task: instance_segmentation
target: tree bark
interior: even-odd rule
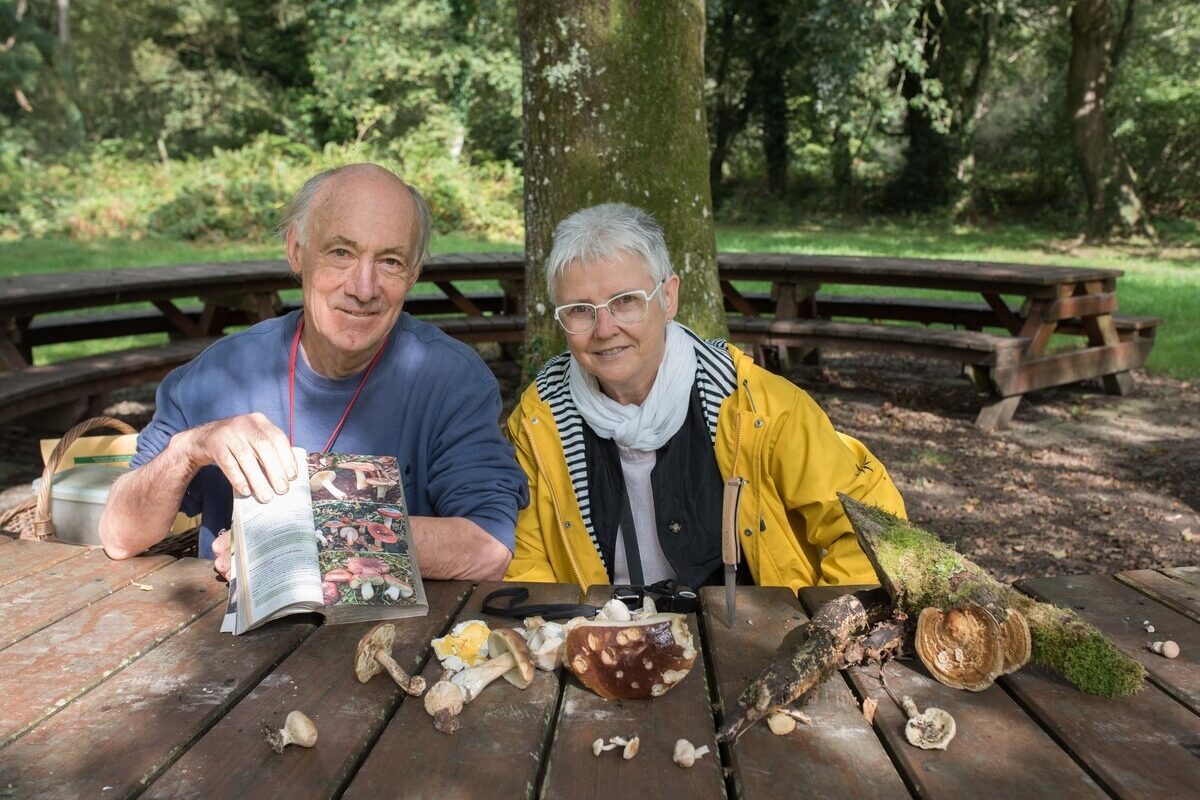
[[[1155,240],[1156,235],[1137,188],[1137,178],[1111,134],[1105,108],[1107,94],[1115,78],[1120,56],[1132,31],[1135,0],[1127,0],[1123,10],[1118,0],[1076,0],[1070,12],[1072,47],[1067,78],[1067,102],[1073,150],[1087,198],[1085,236],[1088,241],[1102,241],[1115,237],[1144,236]]]
[[[525,144],[526,302],[527,322],[525,368],[531,372],[563,348],[564,337],[553,317],[543,275],[555,225],[572,212],[597,203],[625,201],[648,210],[664,228],[674,267],[682,282],[679,319],[704,336],[724,336],[727,332],[717,274],[703,91],[704,77],[703,42],[706,20],[702,0],[647,3],[634,0],[519,0],[517,7],[523,65]]]

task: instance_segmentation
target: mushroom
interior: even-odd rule
[[[776,711],[771,714],[767,720],[768,726],[772,733],[776,735],[787,735],[794,731],[797,725],[796,719],[790,715]]]
[[[488,655],[488,638],[491,631],[484,620],[472,619],[457,623],[447,635],[432,640],[431,645],[443,668],[452,672],[456,672],[468,667],[477,666],[485,661]]]
[[[395,481],[389,478],[369,476],[365,478],[366,485],[375,487],[376,491],[376,498],[381,501],[386,495],[388,488],[395,485]]]
[[[326,580],[321,583],[323,601],[323,605],[328,606],[335,605],[340,599],[340,590],[337,584]]]
[[[632,615],[627,605],[621,599],[613,598],[606,603],[597,614],[595,618],[598,621],[631,621]]]
[[[910,744],[923,749],[946,749],[956,732],[956,726],[953,717],[943,709],[930,707],[923,712],[919,712],[912,698],[906,695],[901,699],[901,705],[908,718],[905,727],[905,735]]]
[[[376,522],[368,522],[366,526],[367,531],[377,542],[384,543],[394,543],[398,542],[397,534],[388,526],[384,524]]]
[[[1178,644],[1172,640],[1156,641],[1147,646],[1153,652],[1169,659],[1175,659],[1180,653],[1180,648]]]
[[[312,475],[310,479],[310,489],[315,492],[323,488],[332,496],[336,499],[340,500],[345,499],[346,495],[332,483],[335,476],[335,472],[331,470],[319,470]]]
[[[402,510],[385,506],[376,509],[381,516],[393,519],[402,519],[406,516]]]
[[[534,677],[534,665],[524,639],[513,629],[501,629],[490,632],[487,645],[492,657],[480,665],[466,669],[454,675],[450,680],[462,689],[465,702],[472,702],[486,686],[499,677],[503,677],[509,682],[521,689],[526,689]]]
[[[336,583],[349,583],[355,576],[353,572],[343,568],[336,568],[327,572],[323,577],[324,581]]]
[[[918,619],[915,648],[922,662],[937,681],[954,688],[982,691],[992,684],[995,678],[1001,674],[1005,663],[1005,650],[998,623],[990,613],[977,604],[968,603],[944,613],[933,606],[923,609]]]
[[[528,638],[528,645],[537,668],[547,671],[553,671],[563,664],[563,646],[565,642],[565,630],[561,624],[554,622],[543,622],[532,629]]]
[[[355,472],[356,480],[356,489],[360,491],[366,489],[368,485],[366,476],[368,472],[375,472],[375,465],[368,462],[344,461],[336,465],[339,468],[351,470]]]
[[[435,683],[426,694],[424,698],[424,706],[428,714],[433,717],[435,729],[442,733],[451,734],[459,729],[460,723],[456,716],[462,711],[465,700],[462,689],[452,682],[443,678]]]
[[[684,768],[691,768],[696,761],[709,752],[708,746],[695,747],[691,742],[685,739],[679,739],[675,744],[673,752],[673,759],[676,764]]]
[[[356,652],[355,673],[360,682],[365,683],[381,671],[381,666],[408,695],[419,696],[426,687],[426,681],[420,676],[409,676],[395,661],[391,655],[395,634],[395,626],[390,623],[383,623],[375,627],[359,641]]]
[[[564,662],[582,683],[605,699],[623,699],[661,696],[690,672],[697,653],[683,614],[664,613],[629,621],[589,621],[580,617],[567,623]]]
[[[283,753],[285,747],[290,744],[296,744],[302,747],[309,748],[314,746],[318,738],[318,731],[312,720],[301,711],[293,710],[287,715],[283,728],[275,730],[265,723],[262,724],[263,731],[271,747],[278,753]]]
[[[408,598],[413,596],[414,591],[410,585],[397,577],[389,573],[386,573],[381,576],[386,586],[384,594],[390,601],[395,602],[401,598]]]

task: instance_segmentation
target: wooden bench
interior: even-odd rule
[[[40,366],[33,366],[0,374],[0,422],[6,422],[51,408],[61,408],[63,414],[45,418],[39,421],[49,427],[71,424],[86,411],[90,401],[112,390],[159,380],[174,368],[187,362],[211,343],[213,339],[185,339],[164,344],[93,355]]]

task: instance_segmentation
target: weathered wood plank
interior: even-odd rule
[[[812,721],[811,727],[802,725],[791,735],[777,737],[762,723],[751,728],[729,749],[728,762],[734,769],[734,794],[741,799],[772,798],[784,795],[800,797],[836,797],[909,798],[909,793],[871,726],[865,722],[854,696],[844,681],[836,676],[825,682],[802,708]],[[709,586],[701,591],[706,639],[722,716],[759,672],[772,661],[785,634],[808,619],[787,588],[738,587],[737,619],[732,629],[725,625],[724,589]],[[694,741],[695,745],[714,743]]]
[[[1104,633],[1119,647],[1146,667],[1150,680],[1196,712],[1200,714],[1200,625],[1171,609],[1107,576],[1074,576],[1067,578],[1047,578],[1019,581],[1016,586],[1039,599],[1074,610]],[[1172,639],[1180,645],[1181,653],[1178,658],[1168,659],[1151,652],[1145,647],[1150,641]],[[1154,625],[1154,633],[1146,632],[1143,622]]]
[[[146,586],[155,583],[150,573],[174,561],[170,556],[143,557],[113,562],[99,549],[85,551],[80,557],[65,560],[9,584],[5,591],[5,602],[0,607],[0,650],[135,581],[142,580]]]
[[[227,597],[225,586],[213,579],[211,562],[187,558],[168,565],[154,574],[154,591],[143,591],[131,585],[30,636],[0,652],[0,696],[6,699],[0,707],[0,747],[150,650]],[[59,676],[57,680],[47,680],[48,673]]]
[[[1121,572],[1115,578],[1200,623],[1200,585],[1192,584],[1167,575],[1160,571],[1147,569]]]
[[[1197,756],[1200,745],[1200,718],[1152,685],[1135,696],[1116,700],[1085,694],[1061,679],[1032,664],[1000,681],[1112,795],[1121,798],[1176,798],[1196,796]],[[1024,768],[1024,756],[1010,764],[1013,769]]]
[[[560,674],[538,671],[532,684],[523,691],[500,679],[464,708],[459,717],[461,729],[452,735],[437,733],[421,702],[405,702],[394,716],[345,794],[346,800],[402,795],[406,798],[531,798],[536,796],[539,767],[557,708],[560,691]],[[519,626],[518,620],[484,616],[481,612],[483,598],[502,583],[480,583],[455,621],[484,618],[492,628]],[[579,592],[573,585],[525,584],[531,594],[530,603],[575,603]],[[441,675],[438,659],[431,657],[423,673],[430,687]]]
[[[991,375],[1003,395],[1018,394],[1052,386],[1065,384],[1137,368],[1145,362],[1145,355],[1135,342],[1126,341],[1108,346],[1098,346],[1026,359],[1016,366],[1008,367],[997,367]]]
[[[338,797],[405,695],[384,672],[363,686],[353,674],[357,641],[378,623],[321,626],[148,788],[145,798],[285,798],[291,800]],[[442,631],[471,588],[468,583],[430,581],[426,585],[430,614],[397,621],[393,657],[408,673],[417,670],[429,653],[429,639]],[[315,723],[319,732],[318,744],[311,750],[290,746],[282,755],[273,753],[259,728],[263,722],[280,728],[290,710],[303,710]]]
[[[26,539],[12,540],[4,549],[3,555],[0,559],[0,586],[4,586],[65,560],[83,555],[89,550],[84,546],[53,542],[42,542]]]
[[[573,676],[566,682],[541,793],[542,798],[609,797],[643,796],[650,797],[724,798],[726,788],[716,759],[707,756],[691,769],[678,768],[672,761],[673,747],[678,738],[686,738],[697,745],[716,742],[704,664],[705,658],[694,615],[690,615],[689,624],[698,652],[694,666],[685,679],[661,697],[646,700],[606,701],[582,686]],[[635,759],[622,760],[619,748],[594,757],[591,744],[598,738],[606,740],[617,735],[625,737],[640,736],[640,748]],[[590,603],[601,604],[611,596],[611,586],[593,587],[587,596]]]
[[[1184,567],[1166,568],[1160,570],[1167,576],[1195,586],[1200,587],[1200,567],[1196,566],[1188,566]]]
[[[218,720],[261,679],[264,674],[315,628],[312,615],[281,621],[235,638],[219,632],[224,607],[215,608],[144,656],[33,729],[3,750],[0,760],[0,797],[76,798],[91,797],[113,800],[135,796],[200,734]]]

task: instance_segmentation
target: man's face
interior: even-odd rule
[[[408,291],[417,277],[417,209],[407,189],[393,176],[381,169],[361,168],[334,175],[319,191],[307,213],[303,241],[295,226],[287,234],[287,250],[290,269],[302,277],[305,314],[304,348],[311,367],[327,377],[342,377],[363,369],[395,325]]]

